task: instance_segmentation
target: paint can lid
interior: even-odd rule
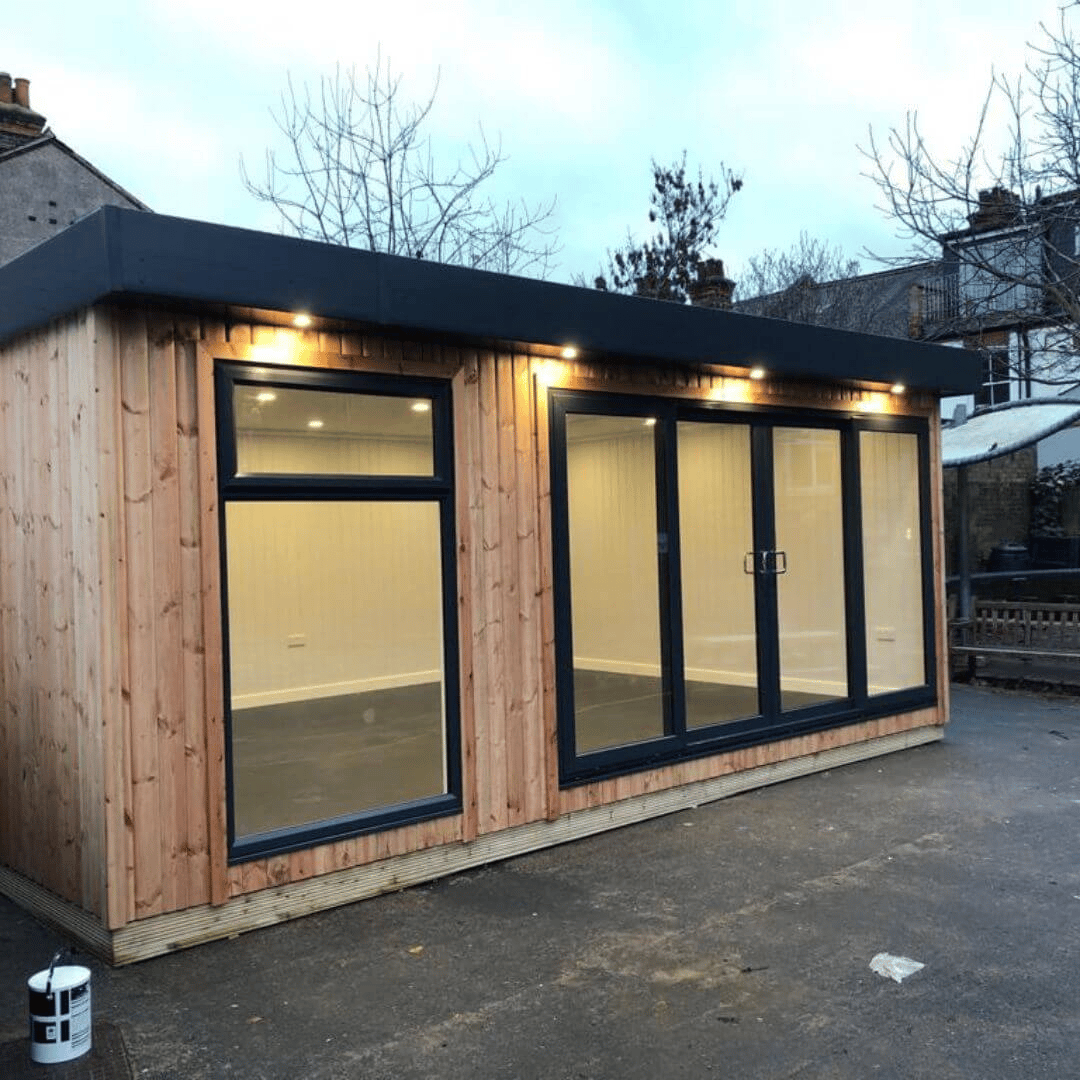
[[[78,965],[66,965],[53,968],[51,990],[54,992],[64,990],[69,990],[81,984],[89,981],[91,973],[88,968]],[[49,968],[30,976],[28,981],[29,989],[35,992],[44,993],[49,976]]]

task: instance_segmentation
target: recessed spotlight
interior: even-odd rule
[[[416,401],[411,406],[412,411],[419,413],[426,413],[430,411],[432,405],[427,401]]]
[[[905,393],[906,387],[903,383],[897,382],[892,385],[890,392],[895,395],[901,395]]]
[[[256,401],[262,403],[268,403],[276,400],[277,396],[275,392],[267,390],[257,392],[256,397]]]
[[[293,319],[293,325],[298,328],[308,328],[312,323],[312,318],[309,314],[301,312],[296,314]]]
[[[572,345],[566,345],[561,352],[562,359],[570,360],[576,358],[578,355],[578,349]]]
[[[654,427],[658,420],[654,417],[649,417],[644,420],[644,426],[649,427]]]
[[[307,426],[312,429],[321,429],[324,425],[324,421],[320,419],[312,419],[308,421]]]
[[[751,379],[758,380],[764,379],[766,372],[764,368],[759,366],[752,367],[749,372],[749,376]]]

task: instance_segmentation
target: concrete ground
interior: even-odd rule
[[[292,1080],[411,1078],[741,1078],[1056,1078],[1080,1075],[1080,699],[961,687],[945,742],[831,771],[238,938],[114,971],[92,962],[95,1019],[121,1032],[135,1078],[288,1078]],[[0,899],[0,1042],[25,1037],[25,978],[46,964],[61,939]],[[927,965],[898,985],[869,970],[870,958],[884,950]]]

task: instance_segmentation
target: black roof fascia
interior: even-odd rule
[[[867,335],[498,274],[115,207],[104,207],[0,268],[0,341],[102,300],[142,299],[172,303],[310,313],[313,317],[455,338],[476,343],[527,342],[556,346],[572,343],[584,352],[682,365],[764,366],[773,376],[847,381],[893,383],[940,392],[972,392],[981,380],[981,360],[974,354],[919,342]]]

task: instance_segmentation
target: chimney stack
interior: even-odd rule
[[[690,302],[694,306],[717,308],[727,310],[731,309],[735,282],[725,276],[723,262],[718,259],[698,260],[697,267],[697,281],[689,288]]]
[[[9,74],[4,72],[0,74],[0,148],[5,149],[40,137],[45,127],[46,118],[31,109],[29,101],[29,79],[20,77],[13,80]]]
[[[978,208],[967,218],[972,232],[983,232],[1011,225],[1019,221],[1021,214],[1020,197],[1015,193],[1001,186],[997,186],[991,189],[979,191],[978,197],[979,201]]]

